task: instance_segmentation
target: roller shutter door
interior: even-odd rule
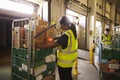
[[[86,9],[87,5],[87,0],[80,0],[80,3],[73,1],[69,1],[67,5],[67,8],[76,12],[80,14],[82,14],[86,16],[87,16],[87,7]],[[86,7],[85,8],[85,6],[86,6]]]

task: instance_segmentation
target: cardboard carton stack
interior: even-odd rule
[[[48,28],[48,23],[45,21],[39,20],[38,24],[39,25],[35,26],[35,30],[32,30],[31,33],[31,48],[35,47],[36,48],[38,49],[40,44],[45,45],[49,43],[52,42],[55,35],[55,31],[54,28],[52,28],[48,30],[36,38],[34,38],[34,36],[46,29]],[[28,38],[29,38],[28,35],[29,37],[28,33],[29,35],[28,31],[29,33],[29,27],[31,26],[25,25],[22,27],[15,27],[13,31],[14,38],[13,36],[14,39],[13,44],[14,47],[19,48],[28,48],[28,47],[30,43],[28,42],[30,42]],[[34,43],[33,41],[34,39]]]

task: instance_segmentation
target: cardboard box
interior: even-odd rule
[[[45,32],[36,38],[35,39],[35,47],[38,48],[39,48],[39,45],[44,44],[45,44],[46,38],[46,32]],[[37,26],[36,29],[36,35],[46,29],[45,27]]]
[[[109,64],[109,69],[113,69],[118,70],[120,66],[120,64]]]
[[[109,64],[107,63],[102,63],[101,62],[100,67],[101,72],[109,72]]]
[[[38,21],[38,25],[42,27],[47,27],[48,26],[48,22],[47,21],[39,20]]]
[[[47,30],[46,35],[46,44],[48,44],[54,41],[55,33],[55,28],[53,26],[51,29]]]
[[[100,66],[101,72],[116,72],[114,71],[119,70],[120,66],[120,64],[113,64],[105,63],[101,63]]]
[[[20,35],[19,31],[19,27],[15,27],[12,32],[13,36],[13,47],[18,48],[20,48],[20,43],[19,38],[20,40],[19,33]]]
[[[48,28],[48,23],[46,21],[40,20],[38,22],[39,25],[34,28],[35,29],[31,31],[31,41],[30,40],[29,38],[28,40],[29,36],[29,31],[30,27],[29,29],[30,26],[28,25],[24,25],[24,27],[15,27],[13,31],[14,40],[13,41],[13,46],[19,48],[28,48],[30,43],[31,42],[31,48],[35,48],[34,47],[37,49],[41,48],[38,46],[42,44],[43,45],[49,44],[48,43],[52,42],[55,35],[55,28],[54,27],[44,32],[42,32],[44,33],[40,35],[36,38],[33,37],[35,36],[41,32]]]

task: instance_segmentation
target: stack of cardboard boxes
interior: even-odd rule
[[[28,46],[30,43],[28,42],[31,42],[31,48],[35,47],[35,48],[39,49],[39,45],[45,45],[50,43],[50,38],[52,42],[53,40],[53,39],[55,36],[55,30],[53,26],[51,29],[50,29],[46,31],[42,34],[36,38],[34,38],[34,36],[41,32],[49,27],[47,22],[45,21],[39,20],[38,24],[35,28],[35,30],[31,30],[31,39],[30,37],[31,41],[29,41],[28,36],[29,32],[28,34],[29,30],[30,25],[29,27],[28,25],[26,28],[26,25],[22,27],[16,27],[13,29],[13,33],[14,37],[12,38],[14,38],[13,45],[14,47],[21,48],[28,48]],[[35,45],[32,44],[36,43],[35,44]]]

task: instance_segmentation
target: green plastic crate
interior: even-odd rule
[[[104,49],[102,50],[101,59],[112,59],[112,51],[113,53],[112,49]]]
[[[28,55],[28,50],[23,48],[12,48],[12,52],[13,56],[18,56],[22,58],[25,58],[26,59]]]
[[[19,49],[17,50],[19,50],[18,55],[18,56],[26,59],[28,55],[27,51],[28,53],[27,49],[21,48]]]
[[[15,75],[12,75],[12,80],[24,80]]]
[[[14,65],[18,65],[16,66],[22,67],[22,64],[27,64],[27,58],[26,60],[18,57],[13,57],[12,61]]]
[[[114,49],[113,48],[112,58],[118,60],[120,60],[120,50]]]
[[[39,59],[43,59],[44,57],[53,53],[53,48],[51,49],[44,49],[36,50],[35,53],[35,58]]]
[[[17,75],[25,79],[27,78],[27,72],[21,69],[23,68],[19,67],[13,66],[12,68],[12,72]]]
[[[50,63],[46,63],[48,71],[49,70],[54,70],[55,68],[55,62],[48,62]]]
[[[16,48],[12,48],[12,52],[13,56],[18,56],[19,51],[20,50]]]
[[[45,60],[43,59],[40,60],[35,62],[34,64],[34,68],[35,68],[45,63]]]

